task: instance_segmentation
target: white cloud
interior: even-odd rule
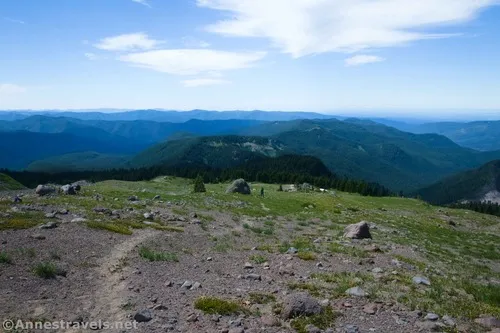
[[[104,38],[99,43],[94,45],[95,47],[103,50],[112,51],[125,51],[148,50],[153,49],[164,42],[158,40],[150,39],[148,35],[143,33],[132,33],[130,34],[124,34],[116,36]]]
[[[357,66],[372,63],[381,62],[386,60],[382,57],[370,55],[355,55],[355,56],[345,59],[345,65],[348,66]]]
[[[243,37],[257,37],[269,39],[276,48],[295,57],[299,57],[311,54],[329,52],[353,52],[372,48],[391,47],[414,41],[433,38],[446,38],[454,35],[436,33],[431,29],[444,25],[454,25],[473,20],[481,10],[500,2],[496,0],[291,0],[196,0],[199,6],[227,12],[231,17],[208,26],[207,30],[218,34]]]
[[[4,20],[14,23],[23,24],[27,23],[26,22],[21,20],[9,18],[10,17],[4,17]]]
[[[99,56],[95,55],[97,54],[91,53],[85,53],[84,56],[88,59],[92,61],[100,59],[99,58]]]
[[[185,47],[188,48],[207,48],[211,46],[211,44],[205,41],[196,39],[196,38],[188,36],[186,36],[182,38],[182,41]]]
[[[229,81],[220,79],[199,78],[195,79],[183,80],[182,83],[184,86],[190,88],[203,86],[218,85],[231,83]]]
[[[9,95],[23,93],[26,91],[26,88],[15,84],[3,83],[5,84],[0,84],[0,95]]]
[[[138,3],[142,5],[146,6],[150,8],[152,8],[152,6],[147,2],[149,1],[143,0],[132,0],[133,2]]]
[[[133,53],[120,56],[119,60],[126,62],[132,65],[157,71],[171,74],[182,75],[197,75],[203,73],[208,73],[225,71],[251,67],[255,65],[258,61],[265,57],[266,52],[234,52],[205,49],[167,49],[163,50],[157,50],[137,53]]]

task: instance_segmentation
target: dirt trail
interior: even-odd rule
[[[93,296],[90,314],[89,321],[96,322],[100,320],[104,322],[129,321],[130,319],[126,318],[127,313],[122,307],[125,300],[126,283],[124,278],[127,274],[131,274],[130,269],[125,263],[129,254],[134,248],[153,236],[158,235],[159,231],[148,229],[136,230],[132,236],[116,246],[113,249],[109,255],[102,259],[101,263],[96,269],[96,273],[98,277],[97,281],[99,285],[96,292]],[[68,332],[76,333],[79,332],[84,332],[85,330],[74,329]],[[114,330],[105,330],[108,332],[114,332]]]

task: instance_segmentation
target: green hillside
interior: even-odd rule
[[[121,168],[125,166],[129,158],[127,155],[117,155],[103,154],[95,152],[83,152],[81,153],[75,153],[67,154],[51,157],[33,162],[27,167],[27,171],[36,172],[60,172],[92,170],[104,170],[108,169]]]
[[[233,167],[254,159],[261,157],[274,157],[288,152],[281,143],[276,140],[260,137],[232,136],[213,136],[211,137],[202,137],[188,138],[181,140],[168,141],[154,146],[144,151],[133,158],[130,162],[130,167],[149,167],[159,165],[165,166],[183,164],[206,166],[214,168],[226,168]]]
[[[0,173],[0,191],[11,190],[17,190],[22,189],[25,187],[24,186],[6,174]]]
[[[494,191],[500,191],[500,159],[486,164],[479,168],[463,172],[447,178],[428,187],[422,189],[417,192],[424,200],[437,204],[448,204],[463,200],[468,200],[477,201],[482,199],[487,192]]]

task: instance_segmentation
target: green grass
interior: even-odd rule
[[[0,264],[12,264],[13,262],[13,261],[11,257],[8,253],[2,251],[1,253],[0,251]]]
[[[0,191],[13,190],[19,190],[25,188],[22,184],[18,182],[6,174],[0,173]]]
[[[262,264],[266,262],[267,260],[267,258],[261,255],[252,255],[249,259],[256,264]]]
[[[247,223],[244,223],[243,226],[244,228],[253,232],[260,235],[272,235],[274,232],[274,227],[270,226],[262,227],[251,226]]]
[[[194,304],[195,308],[202,311],[207,314],[231,315],[245,313],[249,312],[238,303],[233,301],[221,299],[221,298],[206,296],[204,296],[197,299]]]
[[[300,290],[307,291],[313,296],[318,297],[322,295],[322,288],[316,284],[311,283],[297,282],[291,282],[289,283],[288,284],[288,288],[292,290]]]
[[[177,262],[179,261],[177,256],[175,253],[165,252],[161,252],[155,251],[147,247],[143,246],[139,248],[139,255],[144,258],[150,261],[164,261]]]
[[[323,330],[324,330],[332,326],[339,314],[335,313],[331,307],[325,307],[321,313],[316,315],[308,316],[304,316],[296,318],[291,321],[291,326],[299,333],[309,333],[306,329],[306,325],[313,325]]]
[[[311,278],[319,280],[327,283],[331,285],[329,289],[330,296],[337,298],[345,295],[345,291],[350,288],[357,286],[362,286],[365,282],[373,280],[373,277],[367,274],[362,273],[344,272],[340,272],[338,273],[315,273],[311,274]]]
[[[328,245],[328,250],[333,253],[340,253],[345,254],[351,257],[360,258],[364,258],[368,257],[368,253],[365,251],[354,246],[345,246],[341,244],[337,243],[332,243]]]
[[[57,276],[58,270],[56,266],[53,264],[48,262],[46,263],[40,263],[35,266],[34,270],[34,274],[40,278],[49,279],[55,278]]]
[[[298,252],[297,257],[303,260],[309,261],[316,260],[317,257],[316,256],[313,252],[308,251],[306,252]]]
[[[106,222],[90,221],[86,223],[89,228],[98,229],[109,231],[125,235],[132,235],[133,233],[129,228],[127,225],[120,224],[116,223]]]
[[[16,212],[10,213],[12,217],[8,217],[4,223],[0,223],[0,231],[12,229],[17,230],[24,229],[28,229],[36,226],[42,222],[43,215],[39,212],[27,211],[29,212]]]
[[[261,304],[266,304],[277,301],[276,300],[276,298],[274,295],[267,293],[250,292],[249,294],[249,298],[252,303]]]

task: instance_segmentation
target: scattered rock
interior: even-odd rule
[[[213,259],[212,257],[209,257],[205,260],[210,261],[214,260]]]
[[[456,222],[452,221],[454,220],[449,220],[448,223],[450,226],[456,226],[457,225]]]
[[[317,327],[311,324],[309,324],[305,326],[305,331],[308,333],[319,333],[323,332]]]
[[[148,220],[153,220],[154,218],[154,214],[150,212],[147,212],[143,214],[144,218]]]
[[[44,196],[55,192],[55,190],[53,187],[46,185],[38,185],[36,189],[35,188],[35,193],[40,196]]]
[[[261,275],[255,274],[246,274],[248,275],[244,275],[243,278],[248,280],[261,281]]]
[[[363,308],[363,312],[373,315],[376,314],[379,308],[379,305],[375,303],[368,303],[370,304],[366,304]]]
[[[201,288],[201,284],[199,282],[195,282],[191,287],[190,290],[195,290]]]
[[[75,188],[71,185],[68,184],[63,186],[60,189],[63,194],[68,195],[75,195],[77,194]]]
[[[426,320],[433,321],[437,321],[439,319],[439,315],[438,315],[434,313],[429,313],[423,318]]]
[[[112,212],[109,208],[101,207],[96,207],[92,209],[94,210],[93,211],[97,213],[103,213],[101,214],[111,215],[112,213]]]
[[[49,222],[45,224],[44,224],[38,227],[41,229],[52,229],[57,228],[57,223],[55,222]]]
[[[157,304],[159,305],[155,305],[153,308],[153,310],[158,311],[163,311],[168,309],[165,305],[161,304]]]
[[[370,233],[370,229],[368,224],[365,220],[355,224],[348,225],[344,230],[344,236],[342,236],[346,238],[357,239],[373,238],[372,237]]]
[[[135,202],[139,200],[138,197],[134,195],[135,196],[130,196],[128,199],[128,201]]]
[[[283,308],[282,315],[285,319],[290,319],[299,316],[308,316],[318,314],[322,312],[322,308],[317,300],[313,298],[307,293],[301,292],[303,293],[296,293],[288,295],[285,299]]]
[[[432,285],[428,278],[419,276],[414,276],[412,280],[414,284],[420,284],[428,286]]]
[[[44,215],[46,216],[44,217],[49,218],[54,218],[56,217],[56,213],[48,213]]]
[[[229,329],[228,333],[244,333],[244,328],[240,327],[234,327],[230,329]]]
[[[275,317],[271,315],[262,315],[260,319],[262,324],[265,326],[271,327],[276,326],[280,326],[280,321]]]
[[[372,245],[368,245],[364,247],[364,250],[368,252],[381,252],[381,250],[377,245],[371,244]]]
[[[249,184],[243,179],[237,179],[226,189],[226,193],[238,193],[247,195],[251,194],[251,190]]]
[[[489,316],[491,317],[481,317],[474,320],[474,322],[485,327],[490,328],[500,328],[500,319],[493,317]]]
[[[363,289],[358,286],[350,288],[344,292],[347,294],[352,296],[361,297],[365,297],[369,295],[363,290]]]
[[[134,316],[134,320],[138,322],[147,322],[151,320],[152,320],[153,316],[152,312],[148,309],[147,309],[137,312]]]
[[[442,320],[444,324],[450,327],[455,327],[456,325],[456,324],[455,320],[451,317],[447,315],[446,315],[442,317]]]
[[[39,234],[34,234],[30,236],[33,237],[31,238],[38,240],[43,240],[47,238],[43,235]]]
[[[160,200],[161,198],[161,196],[159,195],[155,195],[153,199],[154,200]]]
[[[244,264],[244,268],[247,269],[253,269],[254,267],[251,263],[247,262]]]
[[[193,282],[188,280],[187,280],[182,284],[181,288],[189,289],[190,288],[193,286]]]
[[[384,271],[383,269],[379,267],[376,267],[372,269],[372,273],[379,274],[383,273]]]
[[[22,199],[18,196],[15,196],[13,199],[13,203],[22,203]]]
[[[190,313],[186,319],[187,322],[194,322],[198,321],[198,318],[196,314],[195,313],[191,313],[191,315]]]
[[[286,253],[289,254],[294,254],[298,253],[298,249],[294,248],[295,247],[290,247],[287,251]]]
[[[75,218],[71,220],[71,223],[80,223],[87,222],[87,219],[79,217],[80,218]]]
[[[353,325],[346,325],[344,328],[345,333],[359,333],[359,328],[357,326]]]

